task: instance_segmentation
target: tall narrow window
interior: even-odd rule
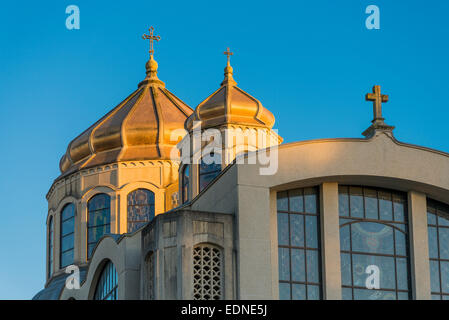
[[[449,206],[445,204],[428,199],[427,211],[429,247],[430,269],[431,289],[432,299],[437,300],[449,300]]]
[[[349,186],[339,186],[339,201],[341,256],[342,290],[342,298],[348,300],[405,300],[410,298],[410,285],[407,211],[406,195],[402,193],[373,188]]]
[[[201,244],[194,247],[193,252],[193,300],[219,300],[223,298],[222,279],[222,252],[219,248],[209,244]]]
[[[155,264],[154,253],[150,252],[147,257],[146,260],[147,281],[147,300],[154,300],[155,285]]]
[[[88,256],[90,257],[93,249],[100,238],[104,235],[110,232],[110,196],[106,194],[97,194],[89,200],[88,205]]]
[[[190,165],[185,165],[183,169],[182,176],[182,183],[181,187],[182,195],[182,203],[184,203],[188,201],[189,197],[189,185],[190,187],[189,181]]]
[[[321,287],[321,267],[319,225],[319,209],[318,188],[306,188],[286,191],[277,193],[278,248],[279,284],[279,296],[281,300],[318,300],[322,298]]]
[[[65,267],[72,264],[74,260],[74,231],[75,223],[74,225],[75,215],[75,205],[72,203],[66,205],[63,209],[61,213],[61,221],[60,244],[60,262],[61,268]]]
[[[153,219],[155,214],[155,200],[154,193],[146,189],[138,189],[128,194],[128,233],[132,232],[138,229],[145,224]]]
[[[207,162],[213,162],[211,163],[207,163],[202,159],[200,164],[199,167],[199,192],[200,192],[213,180],[220,174],[221,170],[221,156],[217,154],[211,154]]]
[[[108,261],[105,266],[104,266],[96,287],[94,296],[94,300],[117,300],[118,298],[117,289],[118,291],[118,278],[116,270],[112,262]]]
[[[53,273],[53,268],[54,248],[54,229],[53,216],[51,216],[49,220],[48,231],[48,278],[50,278]]]

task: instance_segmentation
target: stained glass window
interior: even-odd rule
[[[349,186],[339,186],[339,195],[340,235],[341,257],[342,289],[342,298],[348,300],[405,300],[410,298],[410,282],[407,210],[406,195],[402,193],[373,188]]]
[[[278,245],[279,289],[279,297],[283,300],[318,300],[322,298],[321,279],[321,259],[319,235],[319,209],[318,188],[306,188],[286,191],[277,193]]]
[[[49,221],[48,230],[48,277],[50,278],[53,272],[53,268],[54,248],[54,228],[53,217],[51,216]]]
[[[445,204],[438,202],[429,199],[427,207],[428,231],[430,269],[431,289],[432,299],[437,300],[449,300],[449,206]]]
[[[185,165],[183,169],[182,178],[182,203],[184,203],[188,201],[189,197],[189,179],[190,165]]]
[[[128,194],[128,233],[132,232],[138,229],[145,224],[153,219],[155,214],[155,199],[154,194],[152,191],[145,189],[138,189]]]
[[[61,222],[60,245],[60,262],[61,268],[65,267],[72,264],[74,260],[74,230],[75,226],[74,222],[75,218],[75,205],[71,203],[64,207],[61,213]]]
[[[117,300],[118,298],[117,292],[118,288],[118,278],[116,270],[112,262],[108,261],[105,266],[104,266],[96,287],[94,296],[94,300]]]
[[[89,200],[88,205],[88,256],[90,257],[93,249],[100,238],[104,235],[110,232],[110,196],[106,194],[97,194]]]
[[[200,192],[213,180],[220,174],[221,170],[221,163],[216,163],[221,161],[220,155],[217,155],[211,154],[210,159],[211,157],[210,161],[214,161],[213,162],[209,164],[205,163],[205,161],[201,160],[201,162],[199,166],[199,192]]]

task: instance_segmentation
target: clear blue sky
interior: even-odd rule
[[[28,299],[44,286],[45,274],[45,223],[47,208],[45,196],[53,181],[59,174],[58,161],[71,140],[126,97],[145,76],[144,65],[147,59],[148,43],[139,38],[152,24],[162,39],[156,46],[156,59],[159,64],[159,76],[176,95],[194,107],[216,89],[221,81],[226,60],[222,53],[228,45],[234,53],[232,63],[239,86],[259,99],[276,117],[276,126],[286,142],[329,137],[361,137],[361,132],[368,127],[372,118],[372,104],[364,101],[364,96],[374,84],[380,84],[390,100],[384,107],[386,122],[397,127],[394,132],[398,140],[449,152],[447,121],[449,114],[449,25],[447,21],[449,1],[355,1],[351,0],[279,1],[69,1],[52,1],[4,2],[0,11],[0,201],[0,299]],[[79,5],[81,13],[81,29],[68,31],[65,26],[65,7],[71,4]],[[378,5],[381,12],[381,30],[365,29],[365,7],[370,4]]]

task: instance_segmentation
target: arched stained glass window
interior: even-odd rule
[[[145,189],[138,189],[128,194],[128,233],[132,232],[136,230],[146,223],[150,221],[154,218],[155,212],[155,199],[154,194],[152,191]]]
[[[61,268],[65,267],[72,264],[74,260],[74,230],[75,226],[74,222],[75,218],[75,205],[72,203],[66,205],[63,209],[61,213],[61,221],[60,244],[60,262]]]
[[[207,161],[202,159],[199,168],[199,193],[213,180],[220,174],[221,170],[221,155],[217,154],[211,154]]]
[[[110,233],[110,196],[106,194],[97,194],[89,200],[88,205],[88,256],[90,257],[93,249],[100,238],[104,235]]]
[[[340,233],[342,286],[342,298],[348,300],[406,300],[410,298],[410,283],[409,260],[407,211],[406,195],[402,193],[373,188],[349,186],[339,186],[339,197]]]
[[[449,300],[449,206],[440,202],[437,202],[429,199],[427,206],[428,231],[430,268],[431,290],[432,299],[437,300]]]
[[[219,300],[223,298],[222,279],[222,252],[220,248],[209,244],[201,244],[194,247],[193,252],[193,300]]]
[[[279,299],[284,300],[318,300],[322,298],[321,281],[321,259],[319,223],[319,197],[317,188],[307,188],[303,189],[296,189],[277,193],[278,254],[279,282]]]
[[[53,216],[51,216],[49,220],[48,231],[48,278],[50,278],[53,272],[53,268],[54,250],[54,229]]]
[[[181,184],[182,198],[182,203],[184,203],[188,201],[189,197],[189,189],[190,185],[189,182],[190,176],[189,178],[190,170],[190,165],[185,165],[182,172],[182,180]]]
[[[104,266],[96,287],[94,296],[94,300],[117,300],[118,298],[117,292],[118,288],[118,278],[116,270],[112,262],[108,261],[105,266]]]

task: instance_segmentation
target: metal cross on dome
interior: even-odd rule
[[[150,55],[151,56],[152,56],[154,52],[153,45],[153,41],[158,41],[162,38],[159,36],[157,36],[153,35],[154,28],[152,25],[149,29],[149,35],[145,34],[142,35],[142,39],[147,40],[149,40],[150,44],[149,43],[150,47],[149,51]]]
[[[229,65],[230,62],[230,56],[234,55],[233,54],[233,52],[231,52],[229,47],[228,46],[227,51],[226,50],[223,54],[227,56],[227,61]]]

